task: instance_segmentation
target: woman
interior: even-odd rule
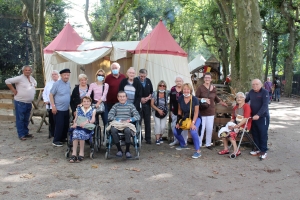
[[[206,131],[206,148],[212,150],[211,143],[213,127],[215,112],[215,101],[216,103],[220,103],[224,106],[228,105],[224,102],[218,97],[217,96],[216,91],[216,87],[211,84],[212,78],[212,77],[211,73],[205,73],[204,76],[204,84],[198,87],[196,94],[196,96],[199,100],[201,105],[201,103],[202,102],[206,102],[209,106],[209,107],[205,109],[201,109],[200,105],[200,113],[202,117],[202,126],[200,140],[200,148],[202,145],[202,141],[203,139],[205,129]]]
[[[70,104],[72,111],[73,119],[74,119],[77,106],[79,106],[80,105],[83,98],[84,97],[86,96],[89,88],[89,85],[87,83],[88,78],[87,77],[85,74],[80,74],[78,77],[79,81],[79,85],[76,85],[72,92]]]
[[[187,83],[184,83],[182,87],[183,95],[178,98],[178,113],[177,117],[176,128],[174,132],[174,136],[176,137],[180,144],[181,145],[175,149],[178,150],[187,149],[187,145],[181,133],[184,131],[180,128],[179,121],[191,117],[192,121],[192,123],[190,129],[190,134],[191,134],[196,152],[195,151],[192,157],[193,158],[198,158],[202,155],[201,154],[199,143],[198,129],[199,129],[201,122],[200,116],[199,113],[199,103],[198,99],[194,96],[192,94],[193,90],[191,84]]]
[[[270,77],[267,77],[267,81],[264,83],[264,87],[269,93],[269,99],[270,97],[269,103],[270,105],[272,98],[272,85],[273,85],[271,81],[270,82]]]
[[[151,102],[151,106],[154,110],[153,114],[154,122],[154,132],[156,139],[156,145],[160,145],[160,143],[163,143],[162,136],[166,126],[167,114],[168,110],[167,105],[167,101],[168,95],[167,86],[165,81],[161,80],[158,84],[157,89],[157,91],[153,92]]]
[[[173,133],[175,132],[175,128],[177,119],[178,107],[178,99],[182,94],[182,86],[184,82],[183,77],[179,75],[178,74],[175,78],[175,83],[176,85],[171,88],[170,93],[170,97],[171,117],[172,121],[171,128]],[[184,130],[183,130],[182,134],[185,141],[185,143],[187,143],[188,131]],[[173,142],[168,145],[173,146],[180,143],[179,142],[176,138],[174,135],[174,142]]]
[[[236,125],[230,128],[233,129],[242,129],[246,126],[246,130],[250,130],[252,121],[253,120],[249,119],[247,124],[246,125],[247,120],[247,119],[251,117],[251,110],[250,105],[245,103],[245,99],[246,97],[244,93],[240,92],[239,91],[236,95],[236,100],[237,104],[233,109],[232,117],[230,121],[230,122],[234,122]],[[228,145],[228,140],[230,141],[233,146],[234,150],[234,152],[237,156],[241,154],[240,150],[237,151],[236,137],[237,135],[238,134],[233,131],[231,131],[229,135],[227,137],[223,138],[222,139],[224,146],[224,150],[223,150],[217,153],[220,155],[229,154]]]
[[[73,131],[72,134],[73,150],[72,155],[70,158],[69,162],[73,163],[77,161],[81,162],[84,158],[84,148],[85,140],[87,140],[91,138],[94,132],[92,128],[87,128],[92,126],[94,127],[93,123],[95,122],[95,115],[96,111],[95,109],[91,107],[92,99],[86,96],[82,98],[82,106],[78,107],[77,108],[75,114],[75,119],[74,119],[71,131]],[[78,140],[80,144],[80,148],[79,155],[77,158],[77,152]]]
[[[107,123],[108,113],[106,102],[106,99],[109,88],[109,85],[106,83],[104,83],[105,79],[105,71],[102,69],[100,69],[96,72],[95,77],[95,82],[91,84],[88,91],[87,96],[91,96],[92,93],[93,95],[93,102],[95,105],[97,109],[101,103],[104,102],[105,110],[104,112],[100,114],[103,122],[103,124],[104,128]],[[96,120],[97,124],[99,122],[99,118],[97,114],[96,116]]]

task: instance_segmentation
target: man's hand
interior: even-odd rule
[[[57,110],[55,106],[53,106],[52,109],[52,113],[55,115],[57,112]]]
[[[259,118],[259,116],[258,115],[254,115],[252,119],[254,120],[258,120]]]
[[[16,96],[18,92],[16,91],[18,90],[14,90],[13,92],[14,96]]]

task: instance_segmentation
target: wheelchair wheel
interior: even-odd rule
[[[139,160],[140,153],[138,149],[136,149],[136,159]]]
[[[69,152],[69,148],[65,153],[65,158],[69,158],[70,150]]]
[[[90,158],[93,159],[94,159],[94,152],[90,152]]]
[[[94,148],[97,152],[100,151],[101,145],[101,128],[98,124],[95,128],[94,137]]]

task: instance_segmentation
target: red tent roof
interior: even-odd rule
[[[136,54],[143,53],[160,54],[164,54],[177,55],[187,57],[187,53],[180,47],[169,32],[164,25],[162,21],[160,21],[157,26],[153,29],[151,33],[147,35],[144,39],[140,41],[134,52]]]
[[[55,51],[76,51],[78,47],[83,41],[83,40],[78,34],[72,27],[68,22],[66,25],[54,40],[45,48],[44,49],[44,53],[48,53],[49,54],[54,52]]]

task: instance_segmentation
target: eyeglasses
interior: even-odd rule
[[[167,87],[164,85],[159,85],[159,87]]]
[[[104,77],[104,75],[97,74],[99,75],[96,76],[100,76]]]

